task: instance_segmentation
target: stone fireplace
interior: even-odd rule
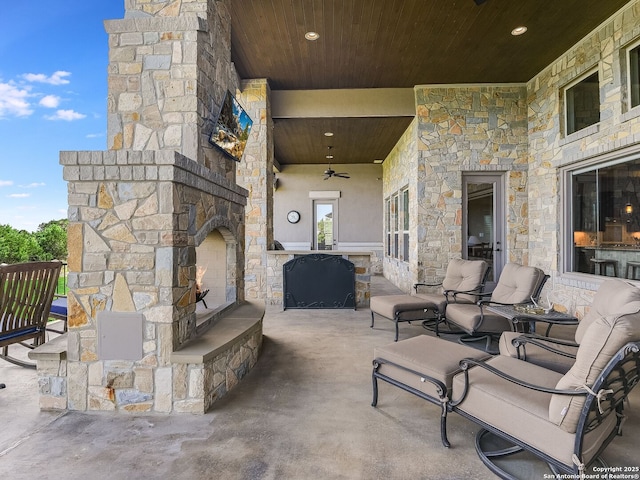
[[[267,92],[262,82],[241,85],[230,59],[230,21],[225,2],[210,0],[125,0],[125,19],[104,21],[109,37],[107,151],[61,152],[60,159],[68,185],[69,221],[69,331],[65,341],[48,347],[50,355],[37,356],[42,408],[204,413],[256,363],[261,344],[263,305],[245,303],[246,206],[258,189],[236,185],[236,162],[208,144],[213,112],[217,112],[226,90],[236,93],[255,120],[249,144],[247,163],[268,163],[266,116],[262,114]],[[200,317],[197,299],[198,266],[206,268],[201,283],[210,290],[206,299],[212,314]],[[216,323],[233,322],[238,335],[224,339],[206,329]],[[255,181],[263,185],[263,175],[257,174]],[[243,181],[250,185],[253,179],[244,174]]]

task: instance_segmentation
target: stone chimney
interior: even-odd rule
[[[193,366],[171,364],[171,354],[195,335],[196,248],[213,229],[223,231],[235,285],[226,285],[238,303],[244,300],[245,230],[245,208],[249,192],[236,184],[236,163],[208,143],[213,121],[227,90],[239,94],[239,82],[230,58],[230,16],[225,2],[210,0],[125,0],[125,19],[104,21],[109,37],[108,98],[108,151],[60,152],[69,194],[69,301],[66,408],[73,410],[203,411],[202,386],[212,374]],[[267,120],[253,119],[258,126]]]

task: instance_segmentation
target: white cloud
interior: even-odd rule
[[[102,133],[94,133],[90,134],[88,134],[87,133],[86,138],[97,138],[104,137],[104,134]]]
[[[46,119],[51,120],[57,120],[72,121],[82,119],[86,117],[86,115],[76,112],[73,110],[57,110],[55,115],[45,116]]]
[[[44,83],[52,85],[63,85],[71,82],[65,78],[71,75],[71,72],[61,71],[56,71],[50,76],[43,74],[38,74],[28,73],[23,75],[24,79],[30,82]]]
[[[27,99],[30,96],[28,88],[20,88],[11,83],[4,83],[0,82],[0,118],[7,116],[13,116],[22,117],[31,115],[33,112]]]
[[[42,106],[48,108],[57,108],[59,105],[61,100],[59,96],[53,95],[47,95],[41,99],[39,103]]]
[[[0,180],[0,187],[11,186],[13,185],[13,181],[7,180]]]
[[[41,187],[46,185],[45,183],[41,182],[37,183],[36,182],[32,183],[23,185],[20,185],[21,188],[34,188]]]
[[[7,198],[25,198],[30,197],[31,194],[27,193],[23,193],[19,194],[11,194],[7,195]]]

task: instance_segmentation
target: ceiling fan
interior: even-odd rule
[[[350,178],[349,174],[345,172],[336,172],[332,169],[330,165],[328,169],[324,171],[324,176],[325,174],[324,180],[326,180],[332,177],[345,178]]]
[[[326,180],[332,177],[345,178],[350,178],[349,174],[345,172],[336,172],[331,168],[331,164],[329,163],[328,169],[324,171],[324,176],[325,174],[324,180]],[[325,157],[330,160],[333,159],[333,155],[331,155],[331,150],[333,147],[328,145],[327,150],[328,148],[328,153]]]

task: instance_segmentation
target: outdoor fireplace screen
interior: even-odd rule
[[[339,309],[356,308],[355,299],[355,268],[353,263],[337,255],[319,254],[310,254],[294,258],[283,265],[284,309],[290,308],[307,309]]]

